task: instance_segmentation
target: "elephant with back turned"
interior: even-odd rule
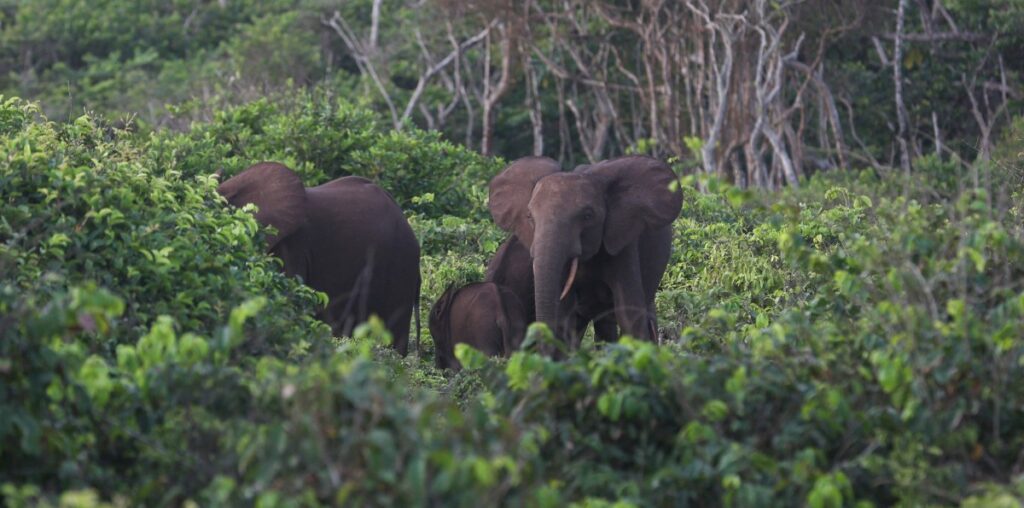
[[[490,181],[490,213],[499,227],[514,234],[489,263],[487,280],[509,286],[524,303],[528,317],[547,324],[574,348],[587,325],[593,321],[598,340],[614,340],[621,333],[655,341],[658,331],[653,299],[669,259],[671,247],[671,224],[682,208],[681,191],[670,187],[676,176],[666,164],[650,157],[630,156],[579,167],[571,172],[562,172],[556,161],[545,157],[527,157],[515,161]]]
[[[259,223],[275,227],[276,233],[268,237],[268,251],[283,261],[284,271],[289,276],[299,276],[309,286],[327,294],[330,302],[317,316],[330,325],[337,336],[349,335],[355,326],[375,314],[383,320],[393,337],[393,346],[403,356],[407,353],[411,313],[418,300],[420,285],[419,265],[420,253],[418,241],[398,205],[388,193],[367,179],[353,176],[344,177],[307,189],[298,175],[282,164],[263,161],[220,184],[217,191],[231,204],[238,207],[252,202],[259,208],[255,216]]]

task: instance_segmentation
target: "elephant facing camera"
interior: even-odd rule
[[[654,304],[655,293],[668,264],[672,243],[672,223],[681,211],[682,197],[674,173],[666,163],[647,156],[627,156],[563,171],[555,160],[544,157],[527,157],[515,161],[490,181],[489,209],[496,224],[512,234],[489,263],[486,280],[508,286],[524,304],[529,319],[545,323],[574,350],[587,327],[593,322],[596,339],[610,342],[625,334],[648,340],[657,340],[657,320]]]

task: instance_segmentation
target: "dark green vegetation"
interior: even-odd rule
[[[0,110],[3,149],[0,310],[0,476],[5,500],[12,506],[94,496],[117,503],[281,504],[438,502],[473,505],[483,500],[558,506],[570,501],[621,499],[640,505],[721,503],[832,506],[868,501],[874,505],[1006,501],[1021,495],[1024,439],[1024,243],[1020,237],[1021,130],[1004,145],[1005,159],[980,171],[978,188],[952,164],[920,160],[912,183],[867,172],[821,174],[801,189],[764,197],[705,180],[700,194],[688,178],[674,257],[657,303],[666,329],[682,338],[660,347],[628,340],[601,348],[588,347],[561,364],[526,351],[505,362],[487,361],[463,350],[463,363],[475,367],[455,376],[432,370],[428,338],[423,359],[394,357],[379,325],[370,323],[350,339],[332,339],[306,315],[317,303],[316,295],[276,273],[251,216],[223,206],[208,169],[237,170],[246,158],[285,157],[312,181],[344,173],[373,174],[380,150],[403,157],[388,160],[388,177],[424,243],[424,304],[435,298],[449,281],[477,279],[501,236],[483,214],[479,190],[500,165],[416,131],[398,135],[373,128],[372,115],[351,106],[307,99],[284,107],[260,102],[229,110],[183,134],[132,136],[84,116],[70,123],[46,123],[31,105],[8,99]],[[296,149],[280,155],[281,146],[332,146],[336,153]],[[357,118],[363,128],[313,128],[309,125],[345,125]],[[448,205],[438,195],[467,194]]]
[[[1020,506],[1024,497],[1024,124],[1020,114],[1024,7],[1019,0],[906,0],[901,66],[911,172],[901,172],[893,68],[896,1],[764,2],[462,1],[40,0],[0,4],[0,346],[0,501],[10,506],[306,506],[310,505],[567,506]],[[348,173],[370,177],[395,196],[422,242],[423,312],[449,284],[482,279],[486,262],[504,238],[487,213],[487,183],[506,163],[477,153],[489,136],[488,151],[513,159],[540,149],[566,165],[634,151],[671,159],[685,194],[672,259],[656,301],[665,345],[632,341],[584,348],[559,363],[532,352],[549,337],[543,328],[530,329],[527,350],[501,362],[461,349],[462,373],[437,372],[424,318],[422,355],[396,356],[380,323],[371,322],[342,339],[310,317],[324,297],[279,274],[280,262],[263,254],[263,233],[248,212],[227,207],[215,190],[217,182],[260,160],[283,161],[311,186]],[[799,40],[775,98],[759,115],[784,138],[785,149],[770,147],[764,133],[748,146],[757,62],[782,62]],[[734,48],[732,104],[716,143],[707,144],[716,101],[708,49],[721,55]],[[401,119],[423,72],[452,51],[448,30],[465,47],[459,58],[430,78],[407,119]],[[727,38],[722,16],[708,29],[698,16],[701,5],[749,16]],[[783,181],[786,157],[800,177],[799,187],[765,192]],[[377,47],[369,45],[373,4],[382,6]],[[780,44],[757,59],[758,29]],[[666,39],[680,42],[674,51],[650,52]],[[659,30],[636,31],[630,19],[643,19]]]
[[[209,120],[226,106],[315,86],[373,109],[392,128],[408,123],[442,132],[445,138],[510,160],[537,152],[573,165],[633,152],[680,158],[741,186],[773,187],[825,167],[898,166],[900,161],[893,61],[899,59],[907,146],[911,158],[935,152],[969,161],[987,157],[1001,127],[1021,110],[1024,55],[1024,0],[905,0],[904,42],[895,47],[897,0],[682,0],[650,2],[635,0],[34,0],[0,3],[0,94],[36,99],[50,119],[67,121],[94,110],[121,121],[129,117],[138,129],[186,128],[191,120]],[[769,143],[772,128],[780,143]]]

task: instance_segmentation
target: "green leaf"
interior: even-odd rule
[[[487,364],[487,357],[480,351],[464,343],[459,343],[455,345],[455,356],[463,367],[470,371],[479,369],[483,367]]]
[[[110,377],[109,369],[105,361],[97,355],[91,355],[84,363],[79,370],[78,374],[78,378],[94,403],[97,407],[102,408],[107,404],[114,384]]]
[[[714,422],[718,422],[726,418],[730,412],[727,404],[720,400],[711,400],[706,403],[701,410],[701,414],[709,421]]]

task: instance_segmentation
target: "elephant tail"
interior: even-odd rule
[[[501,357],[507,358],[511,354],[510,343],[510,339],[511,333],[506,310],[500,299],[500,292],[498,303],[502,305],[501,312],[497,313],[495,319],[495,323],[501,335],[500,343],[496,344]]]
[[[415,337],[415,344],[417,359],[422,359],[421,340],[421,335],[420,298],[422,283],[422,277],[417,283],[416,297],[414,301],[415,328],[416,332]]]

